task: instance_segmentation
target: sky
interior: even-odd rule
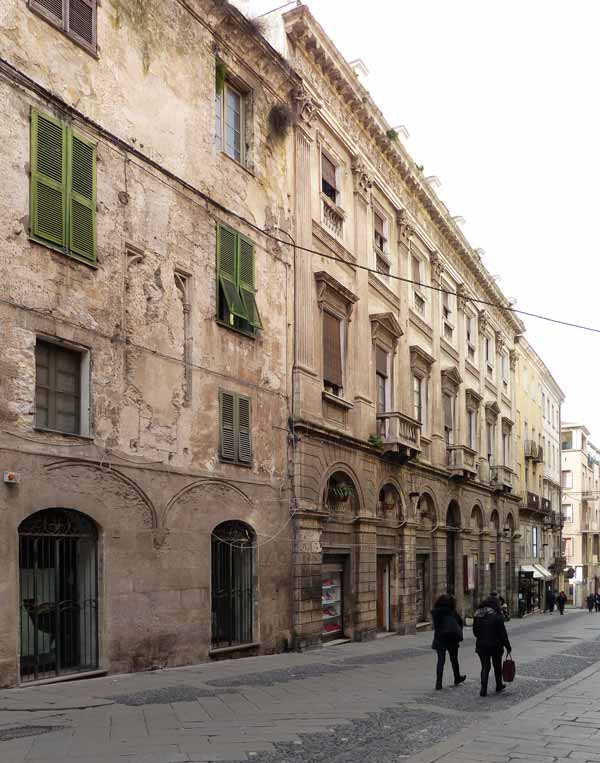
[[[438,176],[442,184],[436,191],[452,213],[467,219],[462,228],[472,246],[485,249],[484,262],[506,296],[517,300],[516,308],[600,329],[600,267],[596,229],[600,167],[600,104],[598,96],[600,4],[594,0],[416,0],[314,0],[305,3],[347,60],[362,59],[370,72],[363,82],[391,125],[405,125],[411,135],[404,143],[416,162],[424,165],[424,174]],[[566,395],[562,420],[584,422],[600,444],[600,407],[596,401],[600,352],[600,335],[525,317],[526,335]],[[249,0],[251,12],[258,14],[278,6],[285,0]]]

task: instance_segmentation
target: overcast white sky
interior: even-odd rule
[[[428,175],[437,175],[443,184],[437,191],[453,215],[465,216],[464,232],[473,246],[485,249],[484,262],[507,296],[518,299],[517,308],[600,328],[600,303],[597,228],[599,202],[597,188],[600,166],[599,44],[600,4],[594,0],[485,0],[314,0],[306,3],[347,60],[362,58],[371,73],[364,83],[392,125],[405,124],[411,134],[406,147]],[[600,335],[525,317],[527,336],[567,395],[562,419],[585,422],[596,442],[600,441],[600,409],[596,402],[599,363]],[[251,7],[258,13],[278,6],[277,0],[251,0]]]

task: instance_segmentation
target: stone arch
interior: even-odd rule
[[[509,536],[511,540],[514,534],[516,529],[516,525],[513,514],[509,511],[506,516],[505,526],[509,528],[510,532]]]
[[[446,513],[445,524],[448,529],[458,530],[462,527],[460,506],[456,500],[452,499],[449,503]]]
[[[208,523],[211,512],[198,512],[198,504],[208,499],[219,502],[223,507],[221,514],[223,520],[239,520],[240,512],[246,517],[253,512],[256,508],[246,493],[235,485],[225,480],[209,478],[201,478],[185,486],[172,497],[165,507],[162,513],[162,522],[165,528],[170,530],[177,524],[179,529],[184,529],[199,525],[208,532],[213,532]],[[180,519],[180,522],[176,522],[175,518]],[[182,510],[186,508],[190,511]]]
[[[471,530],[481,533],[484,529],[484,525],[483,512],[481,507],[477,502],[473,507],[471,512],[470,521]]]
[[[439,520],[440,514],[434,491],[429,488],[424,488],[417,502],[417,509],[418,519],[420,520],[423,515],[427,516],[430,520],[432,529],[439,524]]]
[[[395,516],[401,521],[408,518],[409,511],[402,488],[397,480],[389,476],[387,476],[380,481],[377,493],[377,513],[379,514],[383,511],[384,516],[388,515],[388,511]],[[395,498],[394,504],[393,508],[389,508],[392,502],[390,498]]]
[[[500,535],[500,518],[499,513],[495,508],[491,513],[489,526],[491,534],[496,536]]]
[[[154,531],[158,526],[158,516],[153,502],[144,490],[135,480],[109,464],[95,463],[73,460],[63,460],[45,465],[44,470],[53,475],[52,484],[52,492],[61,496],[60,504],[68,503],[68,508],[86,511],[100,526],[109,524],[98,520],[99,507],[104,503],[110,511],[119,506],[119,512],[114,512],[115,519],[136,509],[141,514],[144,527]]]
[[[354,492],[354,501],[350,500],[349,505],[346,510],[351,510],[354,514],[359,515],[363,513],[365,505],[364,498],[360,481],[354,470],[347,464],[343,462],[337,462],[329,467],[324,476],[321,487],[319,507],[323,510],[328,511],[327,504],[329,486],[332,479],[341,483],[349,481]]]

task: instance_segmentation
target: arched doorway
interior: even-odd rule
[[[448,507],[446,518],[446,589],[449,594],[456,595],[457,587],[457,548],[458,532],[460,528],[460,510],[456,501],[451,501]]]
[[[388,632],[394,630],[394,626],[401,618],[399,588],[397,581],[399,572],[402,568],[401,553],[402,549],[400,525],[402,520],[402,499],[398,489],[393,483],[386,483],[380,489],[377,504],[377,610],[377,632]]]
[[[50,678],[61,675],[92,670],[98,667],[98,630],[97,615],[98,583],[97,560],[97,527],[91,519],[77,511],[57,508],[39,511],[25,519],[19,527],[20,607],[20,674],[23,682]]]
[[[253,642],[254,633],[254,609],[255,591],[254,568],[255,534],[251,527],[240,521],[228,521],[219,525],[213,530],[211,543],[212,585],[212,645],[214,649],[229,647]]]

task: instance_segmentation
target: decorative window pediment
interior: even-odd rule
[[[380,342],[395,351],[398,340],[403,334],[400,324],[391,312],[373,314],[369,316],[371,327],[372,338],[373,342]]]
[[[467,409],[478,409],[480,405],[482,400],[482,396],[475,390],[471,388],[465,389],[466,405]]]
[[[490,422],[495,422],[497,419],[500,412],[500,409],[496,401],[486,403],[485,407],[486,415],[486,420]]]
[[[514,426],[514,422],[509,418],[503,415],[502,420],[502,427],[503,433],[510,433],[511,431]]]
[[[450,392],[452,394],[456,394],[458,388],[463,381],[458,369],[454,366],[441,370],[441,376],[442,390]]]
[[[328,273],[324,271],[320,271],[314,274],[317,286],[317,300],[321,311],[326,306],[343,315],[350,321],[354,304],[360,299],[336,279]]]
[[[431,367],[436,360],[418,345],[412,345],[410,348],[410,359],[411,369],[414,371],[420,371],[422,376],[428,376],[430,373]]]

